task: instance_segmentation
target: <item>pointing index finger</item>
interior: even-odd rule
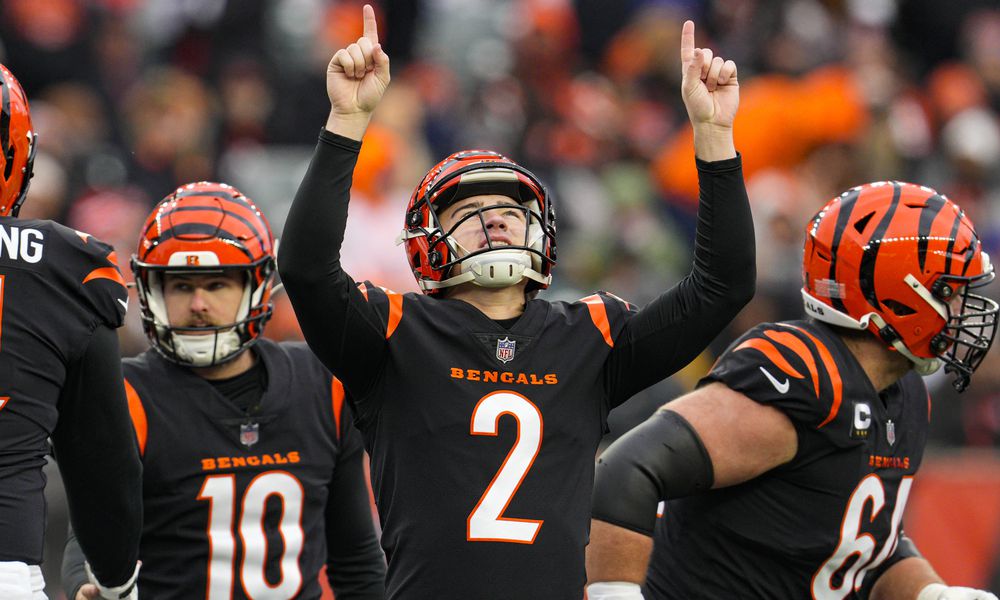
[[[363,8],[364,30],[363,36],[373,42],[373,45],[378,43],[378,36],[376,19],[373,7],[369,4],[365,4]]]
[[[681,38],[681,58],[683,64],[689,62],[694,59],[695,39],[695,26],[693,21],[688,20],[683,23]]]

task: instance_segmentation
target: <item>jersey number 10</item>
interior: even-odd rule
[[[206,591],[206,600],[231,600],[234,583],[236,544],[233,528],[236,515],[240,515],[237,525],[243,549],[243,559],[239,571],[239,580],[248,598],[292,599],[302,587],[302,574],[299,564],[304,535],[301,524],[304,494],[301,483],[292,475],[283,471],[269,471],[256,476],[247,487],[240,503],[240,512],[236,513],[236,484],[234,475],[219,475],[206,477],[197,499],[210,501],[208,532],[210,547]],[[266,503],[271,496],[276,496],[283,505],[279,527],[284,546],[280,561],[281,579],[274,583],[267,581],[265,574],[265,561],[267,554],[267,541],[263,520]]]

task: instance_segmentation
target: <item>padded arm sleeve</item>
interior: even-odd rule
[[[687,420],[677,413],[669,410],[659,410],[647,420],[624,435],[606,449],[597,461],[592,510],[593,518],[651,536],[655,525],[657,503],[661,500],[676,498],[702,492],[711,488],[714,478],[711,460],[697,433]]]

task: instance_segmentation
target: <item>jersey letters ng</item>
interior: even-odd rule
[[[49,450],[47,439],[57,425],[59,400],[66,378],[67,368],[81,357],[96,326],[103,324],[113,329],[121,325],[126,310],[127,291],[112,248],[90,236],[49,221],[0,217],[0,561],[22,561],[32,565],[41,563],[45,513],[43,465]]]
[[[720,381],[760,403],[777,407],[789,417],[798,432],[798,451],[793,460],[741,485],[668,502],[655,531],[655,547],[647,579],[647,598],[737,597],[836,600],[851,598],[866,584],[866,573],[890,557],[902,532],[901,520],[914,475],[921,461],[929,423],[929,398],[922,379],[912,371],[879,395],[863,370],[836,334],[824,324],[805,321],[761,324],[733,343],[702,383]]]

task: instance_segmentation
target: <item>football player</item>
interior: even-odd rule
[[[124,364],[125,389],[144,468],[143,487],[145,518],[139,554],[144,566],[139,581],[144,595],[159,599],[321,598],[321,568],[339,600],[383,599],[385,565],[375,532],[363,466],[363,450],[340,384],[302,343],[276,343],[260,337],[272,310],[270,301],[274,272],[274,241],[269,224],[255,203],[227,184],[201,182],[182,186],[159,203],[146,220],[132,261],[144,327],[153,348]],[[64,565],[64,586],[72,598],[90,598],[72,541]]]
[[[367,124],[389,81],[389,59],[379,45],[373,8],[365,6],[363,38],[334,54],[326,78],[332,111],[288,217],[278,266],[310,347],[345,382],[372,460],[372,474],[388,563],[388,598],[579,599],[583,594],[594,456],[610,410],[638,391],[666,377],[693,359],[753,295],[754,255],[752,223],[731,127],[739,99],[735,64],[694,48],[694,24],[686,24],[684,98],[694,125],[702,194],[693,273],[642,310],[603,291],[576,302],[547,302],[535,294],[549,285],[556,256],[556,227],[552,196],[533,173],[495,152],[472,150],[454,153],[433,168],[417,186],[406,209],[401,242],[423,293],[397,294],[367,282],[357,285],[340,266],[340,248],[346,226],[352,174]]]
[[[115,329],[123,323],[128,295],[112,248],[90,236],[50,221],[21,219],[17,216],[28,190],[36,144],[26,95],[10,71],[0,64],[0,374],[0,582],[0,598],[15,600],[44,600],[41,563],[45,523],[44,468],[51,440],[65,486],[71,515],[88,559],[90,580],[98,584],[102,598],[125,598],[133,596],[141,516],[141,467],[128,416]]]
[[[590,600],[709,598],[935,600],[997,600],[993,593],[946,585],[904,533],[901,520],[926,444],[931,402],[921,377],[943,367],[963,390],[994,340],[998,303],[973,291],[993,280],[994,270],[970,221],[958,206],[930,188],[891,180],[856,187],[829,201],[806,226],[802,295],[809,320],[760,324],[734,342],[695,391],[669,403],[608,448],[599,460],[594,493],[592,537],[587,556]],[[666,500],[663,517],[656,523],[657,503]]]

